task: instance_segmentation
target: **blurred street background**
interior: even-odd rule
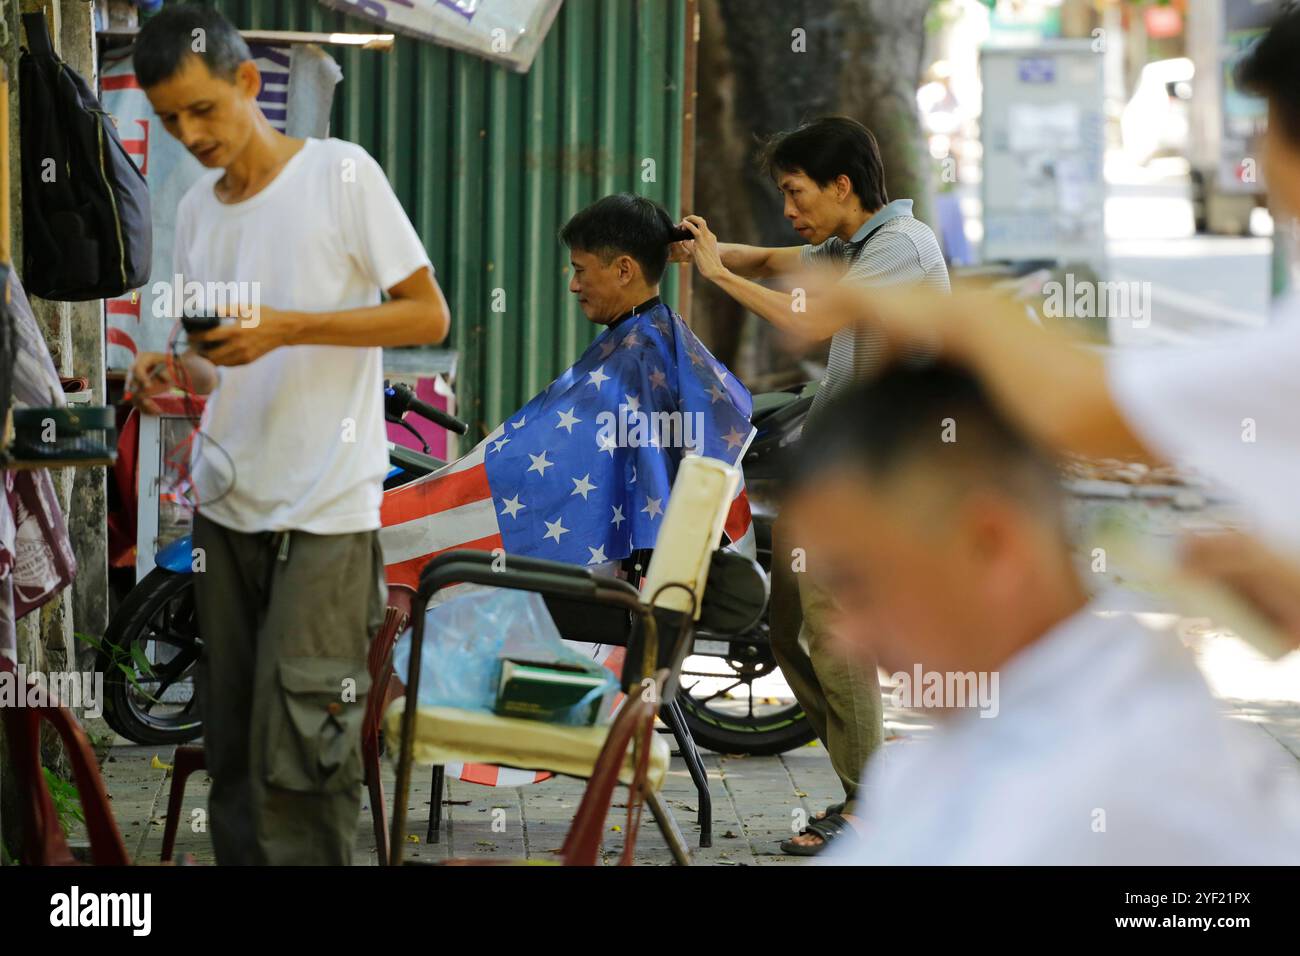
[[[759,234],[763,243],[795,243],[769,183],[732,174],[754,152],[756,139],[818,113],[843,112],[861,119],[880,136],[890,197],[909,196],[940,235],[955,273],[995,268],[1022,275],[1038,266],[1115,282],[1150,283],[1150,327],[1111,322],[1104,338],[1117,345],[1189,342],[1233,327],[1265,323],[1272,300],[1290,286],[1289,228],[1277,227],[1268,211],[1256,150],[1265,119],[1263,103],[1236,90],[1231,70],[1277,5],[1249,0],[1176,0],[1160,3],[1113,0],[970,0],[789,3],[776,20],[745,15],[748,4],[734,0],[702,0],[700,111],[696,169],[698,210],[723,238]],[[796,377],[816,368],[815,352],[796,373],[761,323],[738,321],[737,308],[697,279],[695,322],[722,359],[737,364],[742,374]],[[818,45],[837,39],[843,56],[831,70],[826,56],[773,58],[772,49],[802,27]],[[911,125],[916,126],[916,149],[896,134]]]

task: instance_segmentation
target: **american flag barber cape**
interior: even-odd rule
[[[551,559],[586,566],[604,566],[627,557],[635,550],[653,548],[678,465],[685,454],[701,454],[738,466],[755,432],[750,423],[753,402],[747,389],[705,348],[676,313],[656,299],[604,330],[578,361],[458,461],[429,476],[384,494],[381,537],[388,583],[417,588],[420,570],[431,558],[449,549],[468,548]],[[545,779],[547,774],[505,768],[449,765],[445,771],[454,778],[490,785],[513,786]],[[750,509],[742,483],[724,524],[729,546],[753,555],[754,543]],[[601,648],[594,655],[613,670],[621,667],[622,648]]]

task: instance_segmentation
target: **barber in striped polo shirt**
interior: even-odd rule
[[[829,116],[772,137],[763,153],[763,166],[782,192],[785,216],[807,245],[766,248],[719,242],[701,216],[687,216],[682,225],[696,238],[673,249],[672,261],[694,261],[701,274],[749,309],[780,329],[809,341],[831,339],[828,367],[809,414],[817,417],[830,399],[855,378],[874,368],[882,347],[873,330],[827,325],[835,320],[823,310],[796,311],[793,295],[752,281],[797,272],[816,262],[842,268],[844,281],[874,285],[920,284],[948,292],[948,272],[933,230],[912,216],[912,200],[887,198],[881,154],[873,134],[855,119]],[[795,575],[784,557],[796,547],[778,521],[774,531],[772,641],[775,656],[789,685],[827,749],[846,794],[845,803],[832,805],[802,832],[781,844],[786,853],[813,855],[853,827],[852,805],[862,767],[883,741],[881,694],[876,671],[853,663],[832,643],[829,631],[830,602],[825,590],[806,574]],[[796,588],[802,611],[802,627],[780,625],[793,620]],[[814,555],[808,566],[815,573]]]

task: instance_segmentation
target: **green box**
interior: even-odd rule
[[[608,685],[609,676],[603,669],[595,670],[576,665],[509,659],[502,659],[494,711],[498,715],[552,722],[570,722],[559,720],[594,692]],[[596,694],[581,714],[580,725],[591,725],[596,722],[605,694]]]

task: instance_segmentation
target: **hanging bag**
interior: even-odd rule
[[[56,57],[42,13],[22,15],[28,41],[19,62],[23,235],[23,281],[28,292],[49,300],[78,301],[117,297],[148,282],[152,256],[152,228],[148,190],[144,177],[124,149],[112,121],[83,78]]]

